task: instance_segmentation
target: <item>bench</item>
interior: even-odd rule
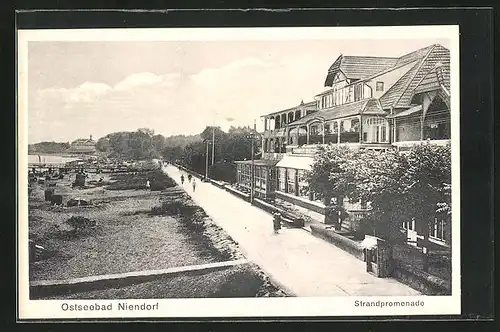
[[[250,195],[240,191],[236,189],[231,187],[232,186],[225,186],[225,189],[229,192],[235,195],[248,201],[250,199]]]
[[[258,199],[254,199],[254,204],[259,207],[271,213],[280,213],[282,217],[282,221],[289,227],[304,227],[304,219],[299,215],[293,212],[284,210],[262,200]]]

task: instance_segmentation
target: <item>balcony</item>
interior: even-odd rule
[[[264,131],[263,136],[265,138],[272,138],[281,137],[285,137],[286,133],[285,128],[278,128],[280,129],[276,129],[268,130]]]
[[[285,154],[285,153],[266,152],[264,152],[262,156],[262,159],[271,160],[281,160]]]
[[[314,145],[304,145],[295,147],[291,147],[291,152],[292,154],[309,155],[314,155],[316,151],[318,146],[317,144],[312,144]]]

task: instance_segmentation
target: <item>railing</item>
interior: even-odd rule
[[[265,152],[263,154],[263,159],[270,160],[281,160],[285,154],[285,153],[266,152]]]
[[[292,148],[292,154],[302,154],[311,155],[315,154],[315,153],[317,149],[317,145],[304,145],[304,146]]]
[[[414,145],[425,143],[433,144],[434,145],[445,146],[450,143],[450,139],[445,139],[441,140],[427,140],[411,141],[407,141],[395,142],[391,143],[395,146],[400,147],[410,147]]]
[[[266,138],[284,137],[286,134],[285,128],[281,128],[277,129],[273,129],[264,131],[263,137]]]
[[[353,220],[360,220],[364,218],[368,213],[371,210],[367,209],[355,209],[357,210],[352,209],[347,211]]]

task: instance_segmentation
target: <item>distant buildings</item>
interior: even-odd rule
[[[324,84],[325,90],[314,97],[315,100],[307,103],[301,102],[298,106],[264,115],[265,127],[262,140],[262,159],[255,161],[255,196],[265,198],[277,197],[320,213],[324,213],[324,205],[310,193],[305,178],[305,172],[311,168],[316,147],[321,144],[336,144],[358,149],[404,149],[413,144],[426,140],[434,144],[446,144],[450,138],[450,51],[443,46],[436,44],[415,51],[400,57],[339,56],[328,69]],[[243,188],[251,188],[251,165],[249,161],[238,161],[237,166],[237,184]],[[353,211],[362,207],[352,206]]]
[[[91,155],[96,153],[96,142],[92,139],[92,135],[91,134],[89,139],[78,139],[72,142],[70,148],[65,152],[70,154],[85,155]]]

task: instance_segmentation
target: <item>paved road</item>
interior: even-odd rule
[[[365,272],[365,264],[337,247],[313,236],[305,230],[283,228],[279,234],[274,234],[272,227],[272,216],[268,213],[229,193],[208,183],[203,183],[197,179],[197,185],[194,193],[191,184],[184,182],[184,188],[197,204],[201,206],[211,218],[231,236],[239,245],[247,258],[258,265],[272,278],[287,290],[292,292],[297,296],[346,296],[350,295],[367,296],[421,295],[419,292],[391,278],[378,278]],[[163,170],[180,185],[181,170],[168,164]]]

